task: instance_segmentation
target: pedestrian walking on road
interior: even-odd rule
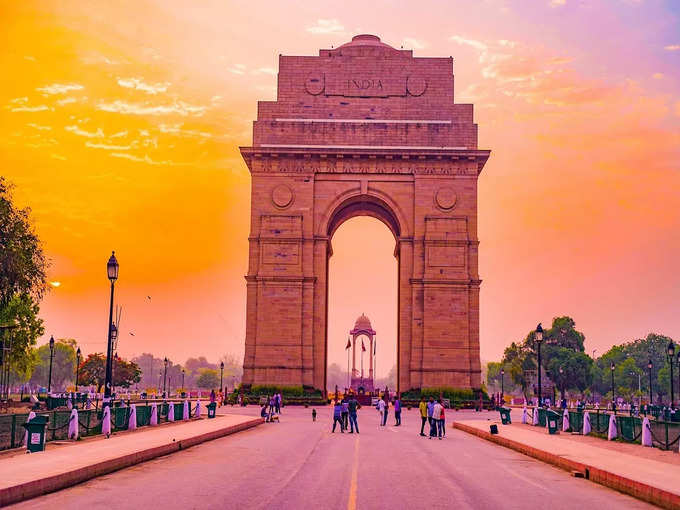
[[[351,428],[350,433],[354,433],[355,428],[358,435],[359,429],[357,419],[357,414],[358,402],[353,394],[351,395],[348,403],[349,421],[350,427]]]
[[[349,425],[349,406],[346,397],[343,397],[342,402],[341,400],[342,408],[342,420],[344,428],[345,429],[347,429]]]
[[[434,399],[433,397],[429,397],[429,401],[427,404],[427,413],[428,421],[430,425],[430,427],[432,427],[433,419],[433,412],[435,404]]]
[[[214,403],[216,400],[216,394],[214,389],[212,389],[210,395],[210,403]]]
[[[333,422],[332,433],[336,432],[335,431],[336,424],[340,424],[340,432],[344,434],[344,428],[342,420],[342,404],[336,400],[334,404],[333,411]]]
[[[275,395],[275,403],[277,415],[281,413],[281,407],[282,397],[280,392]]]
[[[420,402],[419,404],[419,408],[421,419],[421,427],[420,436],[425,436],[424,431],[424,427],[427,421],[428,411],[427,405],[425,401],[424,397],[421,396]]]
[[[377,404],[377,408],[379,413],[379,426],[383,426],[385,425],[384,420],[385,415],[386,417],[386,410],[385,412],[386,403],[383,399],[379,399]]]
[[[444,438],[446,437],[445,418],[445,408],[443,404],[442,405],[440,422],[442,434]]]
[[[314,423],[316,420],[317,413],[315,409],[312,409],[312,417]]]
[[[442,432],[441,417],[443,408],[439,399],[435,404],[433,408],[433,414],[432,418],[433,422],[433,426],[431,428],[431,437],[437,435],[440,440],[442,439]]]
[[[388,395],[384,395],[384,412],[383,416],[382,425],[385,426],[387,421],[388,414],[389,408],[389,399]]]
[[[395,416],[395,426],[400,426],[401,424],[401,402],[398,395],[397,396],[393,404]]]

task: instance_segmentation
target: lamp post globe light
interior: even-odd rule
[[[673,359],[675,352],[675,347],[674,342],[670,341],[667,348],[667,352],[669,361],[670,369],[670,390],[671,400],[670,405],[672,409],[674,406],[674,395],[673,372]]]
[[[52,369],[54,353],[54,346],[55,342],[53,337],[52,335],[49,341],[50,355],[49,373],[48,378],[48,396],[51,392],[51,387]]]
[[[109,406],[111,397],[112,387],[112,374],[113,360],[112,356],[113,352],[113,312],[114,286],[119,274],[119,264],[113,251],[107,263],[107,276],[110,281],[110,302],[109,317],[107,327],[108,333],[106,366],[104,396],[103,406]]]
[[[543,340],[543,329],[541,323],[539,323],[534,333],[534,339],[537,345],[537,353],[538,375],[538,404],[541,405],[542,403],[542,398],[541,375],[541,344]]]
[[[164,365],[163,384],[163,392],[165,398],[166,393],[166,389],[167,369],[169,360],[166,356],[164,359]]]
[[[224,364],[223,360],[220,364],[220,392],[224,391],[223,390],[223,374],[224,368]]]
[[[79,369],[80,362],[81,358],[81,350],[79,346],[76,352],[76,370],[75,389],[76,394],[78,390]]]
[[[648,367],[649,375],[649,405],[652,405],[653,398],[652,393],[652,370],[653,366],[652,361],[653,360],[649,359],[647,367]]]

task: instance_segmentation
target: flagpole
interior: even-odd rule
[[[347,353],[347,371],[348,389],[350,386],[350,351],[347,347],[346,349]]]

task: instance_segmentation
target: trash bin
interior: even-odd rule
[[[500,414],[501,420],[503,425],[506,425],[511,424],[511,419],[510,414],[511,410],[509,408],[501,407],[498,409]]]
[[[546,418],[549,434],[557,434],[558,430],[559,419],[560,415],[552,410],[548,410],[546,414]]]
[[[36,415],[32,420],[22,425],[27,431],[27,448],[30,453],[44,451],[45,447],[45,431],[49,418],[47,415]]]
[[[209,418],[215,418],[216,414],[216,409],[217,405],[216,402],[212,402],[207,405],[208,417]]]

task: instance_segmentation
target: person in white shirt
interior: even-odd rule
[[[384,399],[379,399],[378,404],[379,420],[380,420],[379,424],[380,426],[384,426],[385,425],[384,421],[385,411],[385,403]]]
[[[442,408],[441,400],[437,400],[435,404],[433,410],[432,423],[429,440],[437,434],[440,441],[442,438],[443,427],[441,421],[442,412],[443,406]]]

